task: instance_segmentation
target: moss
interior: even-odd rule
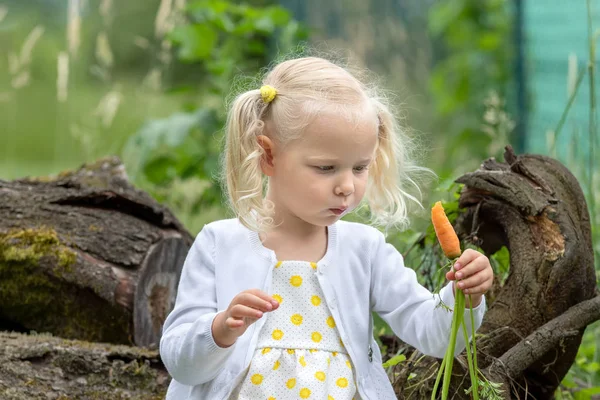
[[[38,264],[41,258],[46,256],[55,257],[58,267],[68,270],[76,260],[76,253],[62,244],[55,230],[45,227],[41,227],[37,229],[11,230],[6,233],[0,233],[0,263],[25,263],[34,265]]]
[[[38,303],[46,304],[52,302],[53,298],[47,298],[46,293],[56,291],[58,286],[46,277],[34,272],[34,270],[43,257],[52,257],[56,259],[56,267],[65,272],[70,272],[73,264],[76,260],[76,256],[73,251],[62,245],[56,232],[50,228],[43,227],[36,229],[11,230],[6,233],[0,233],[0,278],[0,288],[6,298],[21,297],[21,303],[25,304]],[[29,287],[33,290],[22,290]]]
[[[91,341],[103,341],[130,344],[127,338],[130,314],[124,310],[106,304],[104,300],[98,298],[91,289],[80,288],[57,277],[72,273],[76,258],[76,253],[62,244],[56,232],[48,228],[42,227],[37,229],[15,230],[0,234],[0,291],[3,295],[3,303],[0,308],[4,317],[18,322],[28,329],[51,332],[56,335],[68,338],[78,338]],[[53,275],[44,273],[39,263],[48,258],[55,259]]]

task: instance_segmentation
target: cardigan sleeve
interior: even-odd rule
[[[454,306],[454,296],[451,282],[443,287],[439,294],[433,294],[418,282],[415,271],[405,266],[402,255],[390,244],[386,242],[382,233],[377,231],[378,237],[371,249],[372,274],[371,287],[371,302],[374,311],[381,316],[400,339],[413,346],[426,355],[443,358],[449,341],[452,318],[452,313],[439,305],[440,300],[451,308]],[[480,327],[485,311],[485,296],[480,303],[474,310],[474,320],[476,329]],[[455,356],[461,353],[466,346],[464,337],[461,333],[457,338]],[[468,307],[465,311],[465,320],[468,332],[472,332]]]
[[[217,307],[215,283],[215,236],[207,224],[196,238],[186,257],[178,287],[175,306],[166,319],[163,328],[163,332],[160,342],[160,353],[163,363],[174,380],[186,385],[193,386],[207,382],[214,378],[219,372],[232,352],[235,344],[227,348],[221,348],[216,344],[212,335],[212,323],[217,313]]]

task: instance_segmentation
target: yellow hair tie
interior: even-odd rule
[[[273,101],[277,94],[277,90],[271,86],[269,85],[263,85],[260,89],[261,96],[264,102],[268,104],[269,103]]]

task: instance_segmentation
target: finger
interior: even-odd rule
[[[458,281],[458,287],[463,290],[468,289],[472,289],[478,286],[483,285],[489,284],[490,278],[484,273],[480,273],[472,276],[468,278]]]
[[[456,274],[456,279],[463,279],[473,275],[475,275],[486,269],[489,265],[489,260],[485,256],[481,255],[479,257],[471,261],[470,263],[456,271],[455,276]]]
[[[489,285],[486,283],[467,289],[463,290],[464,293],[468,295],[482,295],[486,293],[489,289]]]
[[[265,300],[258,296],[253,293],[247,292],[243,292],[236,297],[235,304],[240,304],[260,310],[264,312],[273,310],[274,306],[269,300]]]
[[[482,254],[472,249],[466,249],[455,263],[454,265],[454,269],[459,270],[463,267],[467,265],[477,258],[481,256],[482,256]]]
[[[254,308],[250,307],[240,304],[236,304],[230,309],[229,316],[237,319],[248,318],[252,318],[257,319],[263,317],[263,312]]]
[[[230,317],[226,319],[225,324],[229,329],[234,330],[240,328],[244,326],[244,322],[242,319],[238,319]]]
[[[455,271],[451,270],[446,273],[446,279],[449,280],[456,280],[456,275]]]
[[[273,309],[277,308],[279,304],[274,298],[263,291],[258,289],[251,289],[247,291],[244,293],[249,293],[263,300],[267,303],[269,303],[272,308]]]

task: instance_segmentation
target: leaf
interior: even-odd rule
[[[217,32],[207,24],[195,24],[193,25],[185,25],[176,27],[169,33],[168,38],[180,47],[178,53],[180,59],[185,62],[193,62],[208,59],[212,53],[218,38]]]
[[[265,54],[266,50],[266,46],[263,40],[252,40],[248,41],[247,45],[247,49],[250,55],[251,54],[256,55],[260,55]]]
[[[593,395],[600,394],[600,386],[596,386],[594,387],[588,388],[578,391],[574,393],[574,399],[577,400],[591,400]]]
[[[447,27],[454,23],[458,16],[463,10],[465,6],[465,0],[456,0],[451,2],[439,2],[431,7],[428,20],[429,22],[429,31],[435,36],[439,35],[447,29]]]
[[[261,17],[254,21],[254,28],[259,31],[265,33],[271,33],[273,32],[275,28],[275,23],[269,16],[265,15]]]
[[[175,159],[167,154],[150,159],[145,165],[143,171],[146,178],[153,184],[163,184],[169,181],[175,177],[176,172],[174,167]]]
[[[287,24],[291,19],[290,13],[285,9],[281,7],[275,6],[271,6],[266,9],[265,12],[273,22],[276,26],[283,26]]]
[[[583,366],[583,369],[587,371],[587,372],[594,373],[600,370],[600,364],[597,362],[592,362]]]
[[[225,32],[233,32],[235,28],[235,24],[228,14],[224,14],[216,17],[214,21],[215,25],[220,29]]]
[[[383,368],[388,368],[396,365],[406,360],[406,356],[404,354],[400,354],[391,358],[384,363],[382,364]]]
[[[126,162],[128,172],[134,180],[137,174],[147,171],[152,174],[154,181],[165,179],[168,175],[164,173],[158,173],[153,169],[160,168],[166,168],[170,164],[165,160],[159,160],[170,148],[173,152],[177,147],[184,147],[190,149],[190,145],[185,145],[193,133],[197,129],[211,134],[219,129],[221,123],[212,109],[200,109],[193,113],[176,113],[167,118],[148,121],[127,142],[123,151],[123,158]],[[146,164],[150,163],[154,164],[149,170]]]
[[[506,246],[502,246],[500,250],[499,250],[490,257],[496,265],[497,269],[497,273],[505,274],[509,270],[510,266],[510,254]]]
[[[503,44],[503,38],[497,33],[489,33],[483,32],[479,38],[478,43],[479,41],[479,46],[482,50],[491,51],[495,50]]]

